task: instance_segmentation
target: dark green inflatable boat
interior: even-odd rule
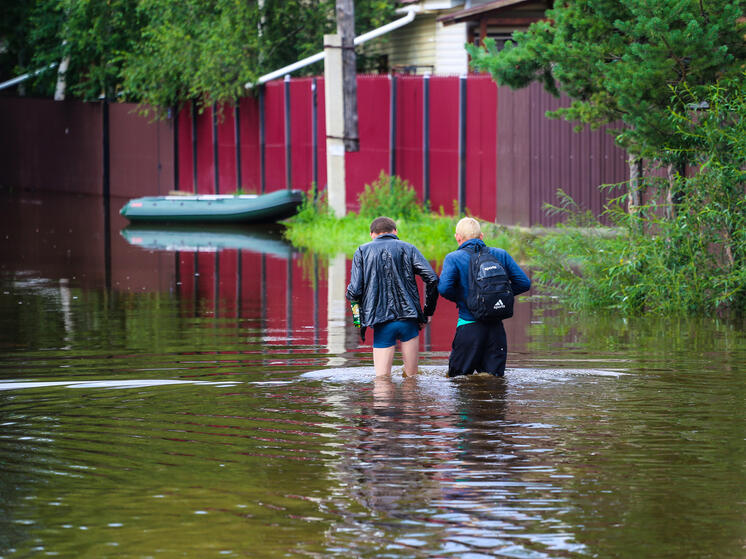
[[[274,192],[258,195],[183,195],[144,197],[131,200],[120,210],[120,214],[133,222],[214,223],[245,223],[277,221],[295,214],[303,199],[303,192],[296,190],[279,190]]]

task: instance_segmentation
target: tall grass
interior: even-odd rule
[[[440,264],[447,253],[457,249],[457,244],[454,238],[455,227],[459,217],[446,215],[442,210],[438,213],[431,212],[418,200],[416,192],[408,182],[398,177],[391,177],[382,173],[377,181],[365,187],[358,197],[359,213],[351,212],[339,220],[330,210],[324,192],[316,198],[314,189],[308,193],[297,215],[286,221],[286,238],[294,245],[324,255],[331,255],[341,253],[351,256],[360,244],[370,241],[369,227],[372,220],[380,216],[388,216],[395,220],[400,239],[415,245],[427,259]],[[520,259],[526,245],[524,236],[488,223],[482,223],[486,243],[508,250],[515,258]]]

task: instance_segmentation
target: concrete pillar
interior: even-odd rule
[[[340,35],[332,34],[324,36],[324,45],[325,59],[324,68],[325,90],[326,146],[328,193],[328,201],[330,207],[337,217],[343,217],[346,213],[346,188],[345,165],[344,126],[344,104],[342,64],[342,44]]]

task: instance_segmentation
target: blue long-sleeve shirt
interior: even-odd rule
[[[530,289],[531,282],[527,275],[506,251],[499,248],[487,247],[481,239],[471,239],[462,243],[456,251],[450,253],[445,257],[438,287],[440,295],[456,303],[459,308],[459,321],[474,321],[475,319],[467,307],[469,265],[474,246],[486,247],[490,252],[500,263],[506,271],[510,280],[512,289],[515,295],[526,292]]]

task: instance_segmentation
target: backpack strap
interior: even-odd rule
[[[483,247],[478,244],[474,244],[472,245],[464,248],[471,249],[469,250],[473,253],[471,254],[477,254],[481,253]]]

